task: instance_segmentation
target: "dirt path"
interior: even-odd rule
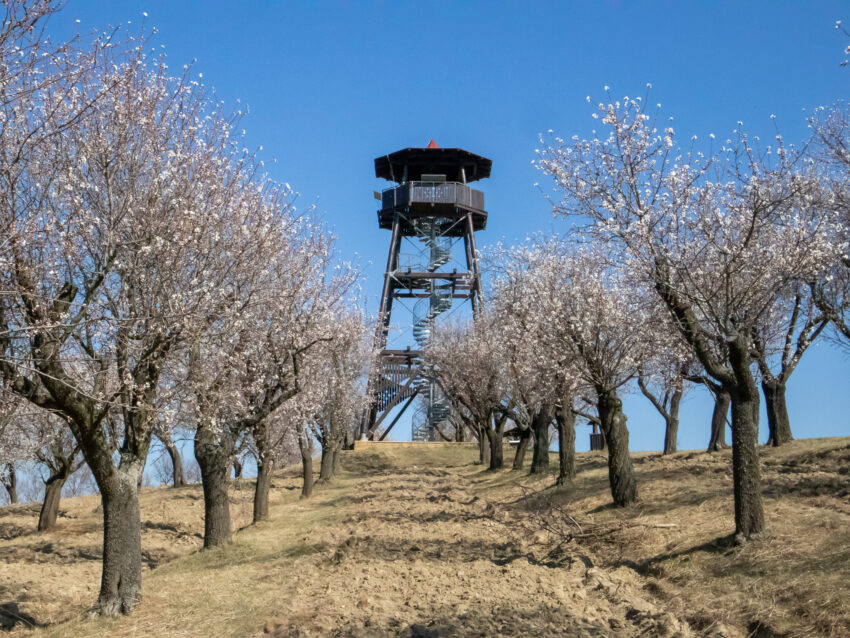
[[[204,515],[200,485],[142,491],[144,590],[142,603],[132,616],[106,620],[85,618],[98,586],[101,519],[95,495],[64,500],[57,530],[46,534],[35,534],[38,506],[16,506],[0,510],[0,627],[13,626],[12,634],[53,638],[114,638],[156,635],[185,638],[263,636],[668,636],[696,634],[708,638],[742,638],[747,635],[848,637],[850,600],[846,584],[850,578],[850,473],[850,438],[804,440],[761,451],[768,535],[761,541],[739,547],[730,544],[733,512],[730,453],[635,454],[640,500],[633,508],[611,508],[604,455],[578,454],[578,473],[573,484],[553,490],[554,474],[529,476],[526,471],[489,472],[474,464],[475,448],[456,444],[374,444],[344,454],[341,475],[331,484],[318,485],[312,499],[300,501],[300,467],[285,468],[274,476],[269,521],[250,526],[252,480],[234,481],[230,496],[236,534],[232,546],[200,551]],[[557,550],[558,537],[541,529],[568,514],[581,522],[583,537]]]
[[[300,576],[282,596],[281,613],[267,620],[264,630],[277,636],[457,636],[564,636],[690,636],[687,625],[649,601],[635,573],[624,567],[611,572],[593,566],[589,556],[574,555],[558,565],[546,566],[535,558],[534,543],[509,522],[510,514],[478,497],[474,481],[481,471],[476,467],[409,467],[378,470],[360,479],[362,483],[337,499],[339,525],[314,530],[302,543],[317,550],[297,558],[292,570]]]

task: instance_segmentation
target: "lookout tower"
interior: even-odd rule
[[[448,403],[422,357],[422,351],[430,342],[435,322],[440,315],[468,301],[474,315],[481,304],[481,284],[476,252],[475,232],[485,228],[487,219],[482,191],[469,187],[470,183],[490,176],[492,161],[462,149],[439,147],[432,139],[426,148],[407,148],[375,159],[375,176],[396,183],[379,194],[378,226],[392,232],[375,337],[376,358],[367,389],[372,401],[361,422],[360,437],[383,440],[419,394],[424,397],[424,406],[413,423],[412,440],[434,440],[438,425],[447,419],[450,413]],[[387,348],[394,302],[411,310],[410,334],[411,344],[403,348]],[[447,266],[454,260],[453,249],[462,242],[461,270]],[[415,246],[413,258],[402,264],[402,242]],[[392,411],[396,414],[389,424],[384,423]]]

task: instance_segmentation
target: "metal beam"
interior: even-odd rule
[[[401,398],[406,390],[407,390],[418,375],[422,367],[422,364],[411,371],[411,374],[406,383],[397,391],[392,400],[385,409],[383,413],[372,426],[369,431],[369,439],[374,435],[374,433],[388,414],[401,400]]]
[[[378,441],[383,441],[390,431],[396,424],[400,418],[406,411],[412,402],[419,392],[419,388],[416,388],[413,393],[402,407],[401,411],[400,411],[380,437]]]
[[[429,298],[431,293],[414,293],[394,293],[394,298]],[[452,295],[452,299],[467,299],[473,296],[474,292],[472,289],[462,288],[459,290],[469,290],[469,292],[463,293],[459,292]]]
[[[409,269],[402,271],[397,271],[393,274],[396,279],[405,278],[428,279],[442,279],[451,280],[465,278],[472,278],[473,273],[469,272],[457,272],[445,273],[425,271],[413,271]]]

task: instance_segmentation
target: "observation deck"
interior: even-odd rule
[[[383,229],[392,229],[394,215],[399,212],[406,218],[411,220],[420,217],[445,217],[440,234],[444,236],[462,236],[465,230],[456,221],[471,213],[475,232],[486,228],[487,214],[484,208],[484,193],[459,182],[438,182],[413,181],[383,190],[381,198],[381,208],[378,212],[379,227]],[[403,226],[402,233],[407,234],[408,229]]]

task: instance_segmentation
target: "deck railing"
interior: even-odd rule
[[[413,181],[382,191],[382,209],[392,209],[397,207],[423,203],[456,205],[482,211],[484,210],[484,196],[483,192],[469,187],[465,184],[457,182],[431,182]]]

